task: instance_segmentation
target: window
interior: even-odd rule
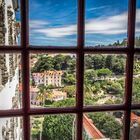
[[[23,134],[15,135],[11,132],[10,136],[16,139],[20,138],[25,140],[29,140],[34,132],[30,130],[37,124],[41,136],[43,119],[44,116],[47,121],[43,124],[49,129],[48,120],[53,117],[63,118],[63,121],[66,122],[68,117],[71,121],[68,126],[68,128],[70,124],[73,128],[70,133],[70,136],[74,139],[81,140],[84,135],[87,139],[92,138],[87,129],[95,127],[91,123],[91,119],[94,119],[95,123],[102,115],[108,121],[112,120],[116,121],[112,118],[108,118],[107,114],[114,115],[116,120],[121,122],[122,126],[117,127],[122,133],[117,137],[125,139],[123,140],[135,139],[137,129],[136,131],[135,126],[138,130],[139,128],[137,120],[139,120],[140,98],[138,87],[139,81],[139,75],[136,68],[133,73],[133,69],[139,65],[139,56],[140,50],[138,40],[139,42],[139,10],[140,0],[125,0],[113,5],[116,10],[120,3],[124,5],[124,8],[127,12],[123,14],[124,28],[119,30],[119,32],[124,31],[124,36],[127,38],[121,46],[118,41],[113,44],[107,45],[109,44],[102,45],[107,38],[101,39],[99,33],[97,36],[89,36],[88,33],[94,32],[98,33],[102,31],[97,26],[95,31],[90,28],[94,22],[98,23],[102,21],[103,25],[98,24],[100,27],[104,27],[105,24],[109,24],[112,18],[114,20],[112,27],[108,27],[111,33],[114,30],[114,35],[118,30],[115,30],[119,25],[120,20],[116,20],[119,16],[108,18],[109,19],[103,18],[101,21],[97,20],[90,21],[86,25],[89,14],[87,14],[88,9],[94,11],[96,7],[86,7],[90,0],[73,0],[73,7],[75,6],[73,21],[69,21],[75,24],[70,28],[70,32],[74,32],[75,35],[67,39],[67,44],[62,43],[65,40],[57,40],[60,44],[52,40],[59,34],[57,29],[52,29],[57,35],[50,37],[48,42],[44,44],[35,41],[39,39],[35,35],[33,40],[31,40],[31,31],[33,27],[30,20],[32,9],[30,9],[34,1],[34,0],[20,0],[21,22],[21,34],[17,36],[20,44],[12,43],[17,41],[12,38],[12,29],[9,29],[9,35],[8,39],[11,44],[7,44],[3,38],[1,38],[5,32],[5,28],[0,28],[0,58],[1,56],[0,62],[1,66],[0,74],[3,74],[3,77],[0,77],[0,81],[1,89],[8,81],[8,71],[9,71],[11,77],[10,81],[14,76],[13,63],[16,58],[19,60],[17,65],[15,62],[14,66],[20,65],[20,80],[21,84],[18,89],[22,91],[22,95],[18,93],[19,101],[17,106],[15,98],[12,98],[13,103],[13,107],[12,109],[0,107],[0,124],[3,120],[3,118],[7,118],[4,126],[0,130],[3,138],[9,137],[9,135],[6,131],[14,127],[14,122],[18,121],[21,123],[16,127],[20,130],[23,129]],[[35,56],[42,53],[51,55],[62,54],[70,54],[72,58],[76,60],[76,67],[73,72],[76,79],[74,78],[75,95],[74,106],[52,107],[46,107],[40,108],[35,106],[42,105],[41,101],[36,102],[36,96],[30,95],[32,90],[38,93],[37,89],[30,88],[30,83],[43,82],[41,81],[30,81],[31,74],[31,68],[37,61]],[[93,76],[95,81],[106,80],[114,81],[114,83],[108,82],[108,85],[103,84],[102,89],[107,86],[106,91],[111,94],[112,100],[105,102],[93,104],[90,102],[86,103],[85,78],[87,65],[88,63],[87,56],[94,58],[94,63],[92,60],[90,66],[95,65],[96,59],[98,56],[102,56],[101,60],[107,57],[111,60],[113,55],[117,58],[113,61],[119,62],[118,61],[124,62],[126,66],[121,69],[124,77],[122,81],[117,85],[117,81],[116,76],[112,77],[106,76],[111,74],[109,69],[99,70],[97,67],[98,77]],[[53,101],[58,101],[67,98],[66,92],[56,91],[55,96],[50,95]],[[7,66],[6,61],[1,58],[8,53],[11,61],[10,67],[6,72],[4,68]],[[49,70],[48,77],[48,82],[55,84],[53,85],[63,86],[63,83],[53,83],[51,70]],[[18,8],[16,0],[13,0],[14,10]],[[0,13],[0,26],[4,26],[1,22],[4,15]],[[107,130],[112,131],[114,139],[116,139],[115,131],[117,129]],[[12,14],[11,6],[8,9],[8,17]],[[17,32],[19,32],[20,23],[16,23],[17,28]],[[120,97],[112,95],[121,91]],[[101,133],[99,137],[106,138],[106,134]],[[64,1],[60,1],[63,6],[68,6]],[[0,11],[4,6],[0,0]],[[99,8],[105,11],[104,7],[99,4]],[[110,0],[106,0],[105,5],[113,1]],[[108,30],[103,28],[104,33],[106,35]],[[63,36],[63,29],[67,28],[61,28],[61,36]],[[62,125],[58,118],[57,125]],[[95,37],[96,37],[96,41],[94,45],[92,45]],[[51,35],[51,29],[46,32]],[[92,37],[93,42],[89,42],[90,37]],[[117,89],[120,85],[121,83],[123,88]],[[102,97],[97,92],[97,98]],[[9,25],[13,20],[9,18]],[[135,36],[135,24],[136,26],[136,39]],[[58,73],[63,77],[63,72]],[[112,125],[115,129],[115,121]],[[118,69],[114,71],[117,75]],[[86,114],[86,113],[89,113],[89,119]],[[9,54],[19,54],[13,56]],[[32,57],[34,61],[29,61]],[[90,71],[94,70],[92,66]],[[140,136],[137,133],[138,140]],[[115,36],[109,35],[110,38]],[[100,123],[104,123],[105,119]],[[98,129],[102,129],[97,125]],[[115,104],[110,101],[115,101]],[[40,33],[44,32],[42,29]],[[33,100],[29,97],[35,98]],[[117,98],[122,100],[115,100]],[[50,136],[52,134],[49,130]],[[90,5],[93,5],[92,1]],[[51,7],[48,11],[51,11]],[[61,23],[55,23],[59,25]],[[97,83],[96,86],[100,86]],[[33,105],[29,104],[33,102]],[[52,127],[54,125],[52,121]],[[58,133],[59,129],[57,129]]]

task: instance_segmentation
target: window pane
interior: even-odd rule
[[[124,55],[120,55],[98,54],[94,55],[86,54],[85,57],[85,63],[84,82],[84,101],[85,105],[92,105],[111,104],[118,104],[123,103],[125,82],[125,74],[126,56]]]
[[[31,54],[30,57],[30,68],[31,72],[30,81],[30,94],[31,106],[34,107],[65,107],[74,106],[75,104],[76,81],[76,55],[72,54]]]
[[[76,135],[76,119],[76,115],[72,114],[60,114],[58,115],[52,115],[32,116],[31,119],[31,140],[39,139],[50,140],[70,140],[75,139]]]
[[[29,3],[29,17],[30,21],[29,25],[30,33],[30,44],[33,45],[44,45],[65,46],[69,46],[73,45],[76,46],[77,33],[77,0],[46,0],[48,1],[40,0],[30,0]]]
[[[86,33],[85,40],[85,45],[88,47],[126,47],[127,45],[127,18],[128,4],[128,0],[119,0],[115,1],[109,0],[86,0],[86,18],[85,29]]]
[[[5,45],[18,45],[19,43],[20,24],[19,3],[18,2],[20,1],[15,0],[11,1],[13,0],[1,0],[0,3],[0,46]]]
[[[140,138],[140,132],[139,134],[140,130],[140,111],[138,110],[132,110],[131,115],[130,131],[130,140],[139,140]]]
[[[135,47],[140,47],[140,0],[137,0],[137,5],[136,18],[136,30],[135,37],[136,35],[135,42]]]
[[[3,140],[23,140],[23,132],[22,134],[23,130],[22,119],[21,117],[12,117],[8,118],[0,118],[0,139]]]
[[[101,112],[87,113],[83,115],[83,139],[86,140],[90,140],[94,139],[99,140],[103,139],[106,140],[118,140],[123,138],[123,112],[119,111],[120,112]]]
[[[20,56],[20,54],[14,54],[10,53],[8,54],[0,54],[0,110],[13,109],[17,109],[21,108],[21,102],[22,94],[20,93],[21,73]]]
[[[133,75],[134,73],[133,78],[133,87],[132,102],[135,103],[140,103],[140,56],[139,55],[135,55],[134,60],[134,62]]]

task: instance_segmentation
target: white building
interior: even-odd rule
[[[43,84],[44,85],[52,85],[57,87],[61,87],[62,85],[61,80],[62,82],[62,76],[63,72],[61,71],[45,71],[42,73],[32,73],[32,78],[34,79],[32,79],[34,82],[36,86]]]
[[[20,59],[18,54],[9,53],[3,54],[1,52],[0,57],[0,110],[16,109],[20,108],[18,89],[19,77],[19,72],[18,67],[19,59]],[[18,0],[0,0],[0,46],[9,45],[17,45],[17,38],[19,31],[19,25],[16,21],[15,13],[18,8]],[[22,139],[21,130],[21,119],[17,117],[12,117],[8,118],[0,118],[0,140],[20,140]]]

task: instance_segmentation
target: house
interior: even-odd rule
[[[63,72],[61,71],[45,71],[41,73],[32,73],[32,79],[34,82],[36,86],[37,86],[42,84],[46,86],[47,85],[52,85],[56,87],[61,87],[62,86],[61,79],[62,81],[62,76]]]

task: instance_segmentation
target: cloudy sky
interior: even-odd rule
[[[76,46],[77,42],[77,0],[30,0],[29,7],[30,29],[30,44],[33,45],[49,45],[68,46],[72,46],[70,45]],[[118,40],[122,41],[125,38],[127,38],[127,20],[128,0],[86,0],[85,19],[86,19],[85,32],[86,30],[85,41],[85,45],[88,46],[93,46],[101,44],[108,45],[106,44],[112,43]],[[140,0],[137,6],[137,19],[137,35],[140,31],[140,27],[139,29],[138,27],[140,24]]]

